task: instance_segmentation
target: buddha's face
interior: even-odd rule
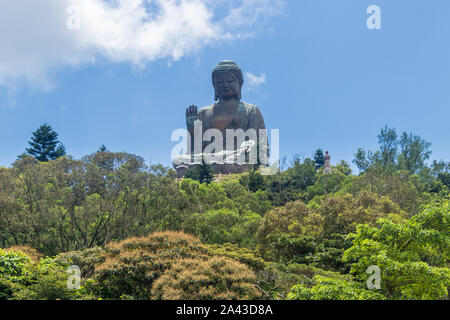
[[[231,72],[218,72],[214,77],[213,83],[216,93],[220,100],[226,100],[239,97],[238,95],[240,88],[240,83],[237,77]]]

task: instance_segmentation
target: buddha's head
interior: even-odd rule
[[[241,100],[241,91],[244,80],[243,79],[243,75],[241,70],[236,63],[230,60],[224,60],[219,63],[212,73],[212,82],[214,87],[215,93],[215,101],[219,100],[228,100],[234,98],[237,100]]]

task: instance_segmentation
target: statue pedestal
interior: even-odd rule
[[[248,171],[256,165],[258,156],[257,153],[256,142],[250,140],[244,142],[238,150],[232,151],[223,151],[211,154],[204,153],[200,155],[192,157],[192,154],[178,155],[173,161],[173,165],[176,170],[179,178],[184,177],[189,169],[202,164],[201,159],[204,159],[205,163],[209,164],[212,168],[214,174],[239,174]],[[250,161],[250,155],[252,155],[253,161]],[[196,161],[191,160],[196,158]]]

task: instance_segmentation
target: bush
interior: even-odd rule
[[[307,264],[289,263],[291,264],[272,263],[263,271],[258,274],[260,283],[263,288],[270,293],[272,298],[286,298],[286,296],[294,285],[299,284],[310,286],[315,283],[314,276],[321,276],[333,279],[345,281],[351,281],[352,277],[349,275],[344,275],[337,272],[323,270]]]
[[[233,211],[228,209],[222,209],[220,210],[211,210],[204,213],[197,213],[190,216],[185,223],[184,230],[197,236],[205,243],[212,244],[221,244],[229,242],[237,243],[243,246],[252,247],[256,246],[254,239],[263,217],[258,214],[250,211],[245,212],[240,215],[237,211]]]
[[[347,235],[337,234],[333,234],[327,239],[323,239],[318,241],[318,245],[315,253],[307,258],[307,261],[312,265],[318,268],[340,272],[346,274],[348,274],[350,270],[350,265],[342,261],[343,254],[345,250],[351,246],[351,239],[348,239]]]
[[[31,262],[30,258],[21,252],[9,251],[3,250],[5,249],[0,249],[0,300],[8,299],[12,298],[14,292],[21,289],[21,287],[30,283],[31,271],[30,273]]]
[[[244,265],[236,261],[221,257],[214,257],[205,261],[197,259],[185,259],[174,262],[170,270],[166,271],[159,279],[154,282],[153,287],[154,298],[166,300],[225,300],[252,299],[257,298],[261,295],[254,285],[256,278],[255,274]]]
[[[318,213],[323,217],[323,237],[328,237],[333,234],[338,233],[343,234],[347,234],[356,230],[356,226],[360,224],[367,224],[375,227],[377,221],[381,218],[386,218],[391,216],[397,219],[406,219],[407,213],[401,210],[399,206],[393,202],[387,197],[379,197],[377,194],[367,190],[363,190],[354,195],[348,194],[327,198],[318,209]]]
[[[170,268],[173,262],[182,259],[195,259],[206,260],[209,253],[197,238],[183,233],[166,231],[168,232],[163,232],[153,233],[146,237],[136,238],[131,238],[120,242],[107,244],[106,248],[105,259],[103,263],[95,267],[96,291],[101,297],[112,299],[128,298],[135,299],[149,299],[151,296],[151,290],[153,282],[161,276],[166,270]]]
[[[4,250],[9,251],[20,252],[24,254],[29,257],[32,262],[39,262],[39,260],[44,256],[37,250],[27,245],[22,245],[18,246],[12,246]]]
[[[20,300],[72,300],[81,298],[80,290],[76,289],[69,289],[67,283],[69,276],[66,272],[66,269],[62,266],[56,263],[51,259],[43,259],[38,263],[34,264],[31,268],[31,273],[30,280],[31,284],[23,288],[14,294],[13,299]]]
[[[0,299],[31,300],[67,300],[81,298],[81,291],[68,289],[67,282],[69,276],[66,272],[65,266],[58,264],[52,259],[42,259],[38,262],[32,262],[31,259],[22,252],[14,250],[28,251],[36,257],[36,251],[26,247],[21,247],[17,248],[10,248],[6,250],[0,249]]]
[[[91,248],[79,251],[73,251],[65,253],[60,254],[54,257],[54,261],[59,264],[67,266],[74,265],[79,267],[81,271],[81,277],[84,279],[93,277],[95,269],[95,265],[102,263],[105,259],[105,250],[100,247]]]
[[[283,233],[288,233],[309,234],[320,233],[320,230],[317,232],[307,229],[308,227],[303,221],[313,214],[310,209],[301,201],[297,201],[293,202],[290,202],[281,207],[277,207],[271,210],[265,215],[264,220],[258,231],[257,235],[259,240],[263,245],[267,245],[267,237],[272,234]]]
[[[214,244],[216,245],[207,245],[207,247],[211,253],[211,254],[219,256],[224,256],[233,259],[242,263],[248,266],[255,271],[261,271],[266,267],[267,263],[261,258],[255,255],[254,251],[246,248],[240,248],[237,244],[226,243],[222,245]]]
[[[352,247],[345,251],[343,260],[352,263],[351,271],[359,280],[364,281],[367,277],[366,271],[369,266],[376,265],[381,269],[382,289],[388,298],[397,299],[440,299],[448,297],[448,289],[450,285],[450,270],[449,266],[450,246],[449,232],[450,228],[450,209],[449,202],[447,201],[439,205],[430,205],[419,214],[404,222],[397,223],[387,219],[380,219],[378,228],[365,225],[358,226],[356,234],[351,235],[353,239]]]
[[[311,256],[315,253],[318,248],[318,244],[314,238],[295,234],[277,233],[279,234],[272,234],[268,236],[270,253],[270,257],[275,261],[286,262],[290,261],[294,261],[300,263],[304,263],[309,261]]]
[[[381,300],[386,298],[383,295],[377,292],[362,288],[358,283],[342,280],[329,278],[321,276],[314,276],[315,285],[311,286],[307,286],[302,284],[295,285],[287,296],[287,300]]]
[[[258,251],[261,256],[268,260],[280,261],[283,260],[290,260],[297,256],[302,256],[313,253],[316,250],[317,244],[315,240],[322,232],[323,218],[318,214],[314,213],[301,201],[290,202],[281,207],[277,207],[267,213],[264,218],[263,222],[257,231],[258,247]]]

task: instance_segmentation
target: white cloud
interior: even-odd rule
[[[41,0],[37,1],[21,0],[0,0],[0,86],[9,87],[22,80],[45,89],[52,88],[52,74],[67,66],[76,67],[94,63],[97,57],[103,57],[112,62],[129,62],[141,67],[156,59],[167,59],[175,61],[186,55],[223,40],[234,40],[253,32],[256,25],[270,16],[278,13],[280,5],[284,0],[122,0]],[[70,16],[67,10],[74,5],[78,6],[80,14],[80,30],[68,30],[67,23]]]
[[[231,9],[230,14],[226,17],[225,21],[229,24],[244,26],[250,26],[258,23],[261,18],[267,18],[276,15],[280,14],[283,2],[282,1],[266,0],[243,0],[241,5],[234,7],[236,8]]]
[[[266,83],[266,76],[263,72],[262,74],[258,76],[248,72],[246,74],[247,82],[250,90],[257,87],[265,83]]]

